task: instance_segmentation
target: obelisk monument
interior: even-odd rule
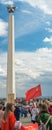
[[[13,103],[16,95],[15,88],[15,64],[14,57],[15,53],[14,40],[14,16],[15,6],[8,6],[7,9],[9,13],[8,27],[8,51],[7,64],[7,101],[11,103]]]

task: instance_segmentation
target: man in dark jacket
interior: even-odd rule
[[[48,120],[50,116],[49,111],[48,113],[48,109],[46,105],[47,104],[42,104],[40,105],[39,106],[39,110],[40,112],[38,116],[36,117],[37,119],[38,124],[41,125],[41,123],[39,122],[43,121],[41,122],[45,124]],[[49,126],[49,130],[52,130],[52,115],[47,125],[47,129]]]
[[[20,111],[19,104],[17,104],[14,111],[15,116],[17,121],[21,120],[20,119]]]

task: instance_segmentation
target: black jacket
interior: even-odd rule
[[[20,120],[20,108],[18,107],[16,107],[14,112],[16,119],[16,120]]]

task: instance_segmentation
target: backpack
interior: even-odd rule
[[[47,129],[47,125],[51,117],[52,116],[50,116],[45,124],[40,120],[41,125],[40,125],[38,130],[49,130],[49,126]]]
[[[37,129],[40,130],[47,130],[47,129],[45,124],[41,124],[39,128]]]

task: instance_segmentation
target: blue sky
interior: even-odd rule
[[[25,96],[25,92],[29,89],[39,84],[41,85],[42,95],[45,96],[52,96],[52,0],[15,0],[0,0],[0,86],[1,90],[0,93],[0,97],[6,97],[7,78],[7,58],[8,40],[8,17],[9,15],[7,11],[7,6],[11,4],[16,6],[16,9],[14,14],[15,22],[14,26],[15,28],[15,81],[16,93],[17,97],[21,97]]]

